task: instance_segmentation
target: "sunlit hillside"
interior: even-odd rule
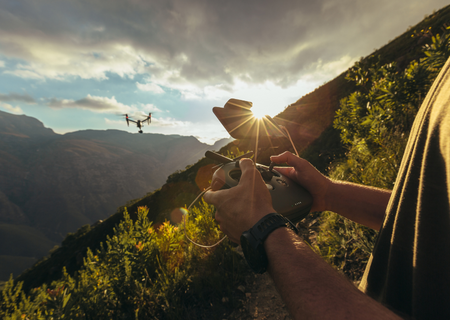
[[[233,309],[239,307],[242,293],[237,287],[244,282],[248,267],[228,240],[213,249],[205,249],[194,246],[186,240],[185,233],[203,243],[212,244],[222,237],[212,217],[214,209],[202,202],[188,216],[185,209],[210,182],[214,161],[204,158],[184,169],[169,176],[163,187],[142,198],[132,201],[102,223],[95,226],[87,226],[70,235],[47,257],[6,285],[0,307],[0,316],[32,316],[50,314],[82,319],[122,318],[195,319],[227,318]],[[433,81],[450,54],[450,5],[428,17],[336,78],[295,102],[276,118],[289,128],[302,156],[333,178],[386,188],[392,187],[414,117]],[[314,220],[298,225],[305,231],[304,239],[335,268],[343,272],[354,282],[358,282],[373,246],[376,232],[358,225],[329,212],[314,213]],[[220,153],[232,158],[254,148],[251,140],[237,140],[220,149]],[[292,149],[287,141],[279,141],[276,146],[261,145],[258,161],[267,163],[269,155]],[[173,216],[188,218],[186,226]]]

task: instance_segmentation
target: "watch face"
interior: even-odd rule
[[[268,261],[264,246],[264,241],[271,232],[280,227],[288,227],[295,231],[298,235],[298,232],[294,225],[287,219],[276,213],[270,213],[261,219],[251,228],[247,231],[243,232],[240,239],[243,252],[248,264],[255,273],[264,273],[267,269],[268,265]]]
[[[241,236],[241,246],[245,257],[248,264],[252,270],[256,273],[264,273],[266,270],[268,262],[263,246],[256,242],[249,232],[244,232]]]

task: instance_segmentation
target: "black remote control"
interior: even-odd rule
[[[286,217],[294,223],[299,222],[309,214],[313,200],[311,195],[307,190],[279,172],[271,167],[260,164],[256,164],[256,169],[260,172],[272,198],[272,204],[276,212]],[[242,156],[233,160],[211,151],[207,151],[205,156],[213,160],[220,161],[223,165],[213,173],[212,182],[220,182],[224,185],[219,189],[226,189],[234,187],[238,185],[241,175],[241,170],[239,167],[239,160],[247,155]]]

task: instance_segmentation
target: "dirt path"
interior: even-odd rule
[[[266,273],[262,275],[250,275],[247,281],[247,287],[241,286],[239,289],[245,293],[245,301],[243,301],[243,308],[235,311],[230,315],[229,319],[245,320],[249,319],[266,320],[285,320],[292,319],[289,314],[269,275]]]
[[[250,274],[247,280],[247,286],[240,286],[238,289],[242,291],[245,295],[242,308],[233,312],[228,319],[245,320],[249,319],[266,320],[287,320],[292,319],[281,297],[277,291],[273,282],[268,273],[260,275]],[[318,215],[312,215],[308,218],[307,218],[297,225],[299,229],[301,237],[310,243],[314,242],[318,230],[317,229]]]

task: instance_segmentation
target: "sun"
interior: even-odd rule
[[[255,106],[254,105],[251,109],[252,112],[254,117],[257,119],[261,119],[265,117],[268,114],[266,109],[261,107]]]

